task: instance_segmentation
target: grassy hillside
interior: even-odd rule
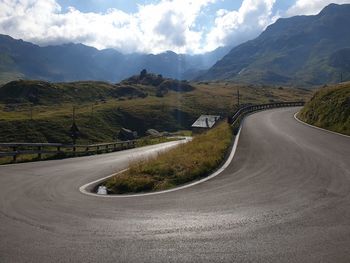
[[[96,82],[92,81],[86,82],[58,83],[52,83],[41,81],[19,80],[21,81],[13,81],[3,85],[0,89],[0,102],[12,104],[30,103],[34,105],[46,105],[61,104],[67,102],[74,102],[74,103],[103,101],[107,99],[127,97],[127,98],[142,97],[147,96],[147,92],[140,87],[136,86],[122,85],[118,84],[114,85],[106,82]]]
[[[0,88],[0,142],[70,142],[69,129],[72,122],[72,108],[76,107],[76,122],[82,134],[78,141],[80,143],[89,143],[113,141],[122,126],[135,131],[142,135],[148,129],[152,128],[161,131],[168,131],[187,130],[196,118],[202,114],[217,114],[225,116],[234,112],[236,105],[236,89],[240,87],[241,103],[264,103],[274,101],[288,101],[306,99],[311,95],[309,91],[297,89],[245,86],[241,86],[226,82],[190,83],[173,83],[168,79],[153,85],[130,79],[119,84],[114,84],[99,82],[51,83],[39,81],[22,81],[10,83]]]
[[[316,126],[345,134],[350,135],[350,82],[346,82],[341,84],[330,87],[325,87],[317,91],[312,98],[299,113],[299,118],[304,121],[308,123]]]

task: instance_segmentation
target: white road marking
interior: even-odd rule
[[[128,170],[128,169],[123,170],[119,172],[100,179],[84,185],[79,188],[79,191],[84,194],[97,197],[104,198],[119,198],[140,197],[163,194],[181,190],[200,184],[209,180],[217,176],[223,172],[229,165],[232,161],[236,152],[237,147],[242,127],[242,124],[237,135],[236,135],[233,147],[229,156],[225,163],[214,173],[198,181],[178,187],[162,191],[145,193],[140,194],[122,195],[99,195],[88,191],[87,188],[102,182],[114,176],[124,172]]]

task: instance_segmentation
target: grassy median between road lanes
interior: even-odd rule
[[[175,187],[176,186],[185,184],[191,181],[200,179],[208,175],[222,164],[230,148],[233,138],[233,134],[229,124],[222,122],[218,126],[203,134],[194,137],[192,141],[181,145],[167,152],[160,153],[157,157],[143,161],[138,162],[131,165],[129,170],[121,174],[115,176],[106,181],[103,185],[106,186],[110,194],[119,194],[145,192],[163,190]]]

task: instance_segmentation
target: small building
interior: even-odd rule
[[[218,123],[221,118],[220,116],[212,115],[201,115],[192,125],[192,131],[195,133],[199,133],[203,132],[212,128]]]

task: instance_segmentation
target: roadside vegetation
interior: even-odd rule
[[[318,90],[311,99],[304,107],[300,112],[298,117],[307,123],[323,128],[348,135],[350,135],[350,82],[346,82],[333,86],[328,87],[324,87]]]
[[[230,125],[222,121],[219,125],[205,133],[195,136],[192,141],[181,145],[167,152],[161,153],[157,156],[148,160],[138,162],[130,165],[130,169],[109,179],[104,184],[107,188],[109,193],[116,194],[134,193],[163,190],[187,183],[204,177],[217,168],[224,160],[232,143],[233,135]]]

